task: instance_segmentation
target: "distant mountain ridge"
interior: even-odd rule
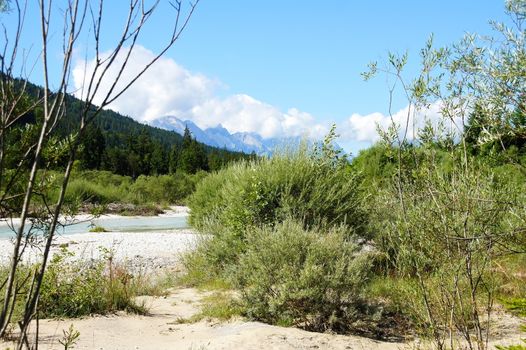
[[[248,153],[254,152],[259,155],[270,155],[279,147],[285,145],[298,145],[301,141],[303,137],[271,138],[265,139],[259,134],[252,132],[241,132],[231,133],[220,124],[218,126],[205,129],[201,129],[193,122],[189,120],[182,120],[174,116],[165,116],[150,122],[150,125],[159,128],[174,131],[180,135],[184,134],[185,127],[187,127],[197,141],[213,147],[222,148],[232,151]]]

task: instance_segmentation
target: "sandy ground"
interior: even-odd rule
[[[99,316],[70,320],[44,320],[40,322],[40,337],[39,350],[64,349],[59,342],[63,335],[63,330],[67,330],[71,324],[80,332],[80,336],[73,349],[125,350],[130,349],[193,349],[241,349],[254,350],[281,349],[285,350],[300,349],[364,349],[380,350],[425,349],[427,345],[416,342],[402,343],[383,342],[361,337],[315,333],[293,328],[286,328],[267,325],[262,323],[239,320],[227,322],[217,322],[210,320],[189,324],[182,321],[199,312],[201,300],[208,293],[192,289],[172,289],[167,297],[146,297],[142,298],[150,308],[150,315],[146,316],[129,315],[122,313],[109,316]],[[505,345],[519,344],[521,336],[516,330],[522,321],[497,312],[498,319],[497,340],[488,348],[493,349],[495,344]],[[5,349],[9,344],[0,344],[0,348]]]
[[[256,322],[245,322],[241,320],[220,323],[211,321],[203,321],[191,324],[181,323],[182,319],[188,318],[199,311],[200,300],[205,293],[192,289],[175,289],[167,298],[144,298],[150,305],[151,316],[120,315],[91,317],[79,320],[45,320],[40,323],[40,339],[39,349],[64,349],[58,341],[62,336],[62,331],[72,324],[81,334],[74,349],[160,349],[324,349],[398,349],[405,348],[405,344],[380,342],[364,338],[358,337],[313,333],[297,329],[272,326]]]
[[[229,322],[218,322],[210,320],[189,324],[181,321],[199,312],[201,300],[207,293],[192,289],[172,289],[167,297],[142,297],[151,312],[149,316],[128,315],[123,313],[107,316],[98,316],[69,320],[41,320],[39,349],[65,349],[58,341],[63,337],[63,330],[67,330],[71,324],[80,332],[80,336],[73,349],[103,349],[107,350],[130,349],[311,349],[418,349],[419,343],[388,343],[356,336],[350,336],[314,333],[292,328],[277,327],[255,322],[248,322],[241,319]],[[57,237],[53,249],[56,253],[64,244],[80,258],[86,259],[97,258],[100,254],[100,247],[112,249],[116,259],[130,264],[143,270],[176,267],[181,252],[192,249],[200,236],[191,230],[175,230],[171,232],[144,232],[122,233],[113,232],[76,234]],[[524,321],[499,312],[496,319],[494,344],[508,345],[520,343],[520,338],[526,336],[518,331],[519,327]],[[7,240],[0,240],[0,259],[7,259],[12,249],[11,243]],[[184,207],[164,215],[186,215]],[[12,344],[0,343],[0,349],[12,348]],[[35,258],[39,255],[39,250],[32,250],[29,254]]]

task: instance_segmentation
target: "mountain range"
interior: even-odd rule
[[[186,127],[188,128],[192,135],[197,141],[213,147],[222,148],[229,150],[238,152],[251,153],[253,152],[259,155],[270,155],[278,148],[283,145],[294,146],[298,145],[302,139],[301,137],[271,138],[264,139],[261,135],[253,132],[241,132],[231,133],[221,125],[214,127],[202,129],[193,122],[189,120],[182,120],[174,116],[165,116],[152,121],[148,124],[158,128],[174,131],[179,134],[183,135]]]

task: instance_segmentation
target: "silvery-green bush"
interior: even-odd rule
[[[247,236],[247,249],[241,256],[233,275],[236,284],[240,288],[246,315],[252,318],[273,324],[293,325],[316,331],[350,331],[353,323],[361,316],[360,308],[363,304],[362,295],[371,273],[371,253],[361,252],[360,246],[354,240],[350,239],[348,229],[344,226],[322,229],[307,230],[295,220],[287,219],[283,222],[272,227],[265,227],[253,230]]]

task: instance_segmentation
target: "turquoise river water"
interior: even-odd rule
[[[187,216],[177,216],[175,217],[102,217],[88,221],[77,223],[58,228],[56,233],[63,234],[68,234],[85,233],[95,226],[100,226],[108,231],[117,232],[134,232],[157,231],[168,231],[178,229],[188,228]],[[13,230],[3,222],[0,225],[0,239],[8,239],[14,236]]]

